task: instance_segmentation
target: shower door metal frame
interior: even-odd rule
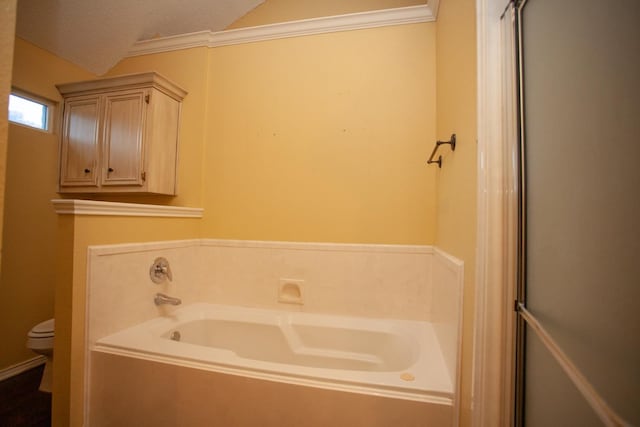
[[[515,50],[516,74],[515,79],[516,83],[517,109],[518,148],[519,152],[517,168],[518,172],[518,228],[517,233],[518,237],[517,246],[517,276],[514,293],[516,297],[514,304],[515,317],[514,362],[514,418],[513,422],[515,426],[520,427],[524,425],[525,379],[525,347],[527,330],[525,321],[520,314],[519,305],[526,305],[526,207],[525,139],[524,132],[525,127],[524,96],[524,86],[523,82],[524,74],[522,52],[522,10],[528,0],[515,0],[510,3],[508,9],[513,15],[514,28],[513,33],[515,37],[514,44]]]

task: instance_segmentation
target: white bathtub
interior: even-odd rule
[[[180,308],[167,317],[156,318],[100,339],[95,344],[91,350],[223,373],[308,386],[447,405],[452,405],[453,387],[438,341],[430,324],[426,322],[371,319],[259,309],[199,303]]]

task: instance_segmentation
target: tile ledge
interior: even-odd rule
[[[106,216],[131,216],[154,217],[172,217],[195,218],[202,218],[204,209],[200,208],[196,208],[173,206],[127,203],[72,199],[53,199],[52,202],[55,212],[61,215],[83,215]]]
[[[363,243],[308,242],[298,241],[273,241],[251,240],[215,239],[207,238],[209,239],[201,239],[200,246],[207,247],[225,247],[248,248],[282,249],[287,250],[310,250],[329,251],[352,252],[376,252],[430,254],[433,252],[433,247],[429,245],[413,245],[391,244]]]

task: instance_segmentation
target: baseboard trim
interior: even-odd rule
[[[17,375],[43,364],[47,361],[45,356],[40,355],[33,358],[8,367],[0,370],[0,381],[3,381]]]

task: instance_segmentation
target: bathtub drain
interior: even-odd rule
[[[400,375],[400,378],[405,381],[413,381],[415,380],[415,376],[408,372],[405,372]]]

